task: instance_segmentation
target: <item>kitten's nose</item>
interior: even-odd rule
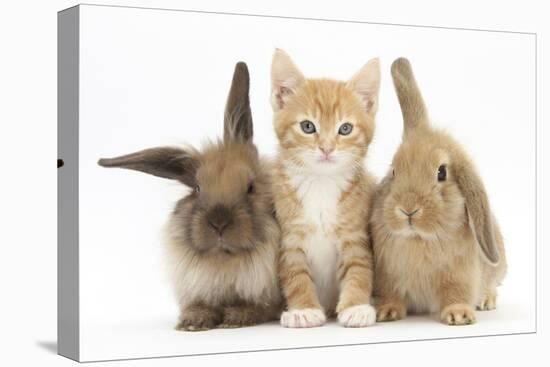
[[[209,225],[221,236],[223,232],[232,222],[231,215],[230,211],[226,207],[221,205],[216,205],[209,213],[207,219]]]
[[[336,149],[332,146],[322,146],[318,148],[323,152],[325,156],[328,156]]]

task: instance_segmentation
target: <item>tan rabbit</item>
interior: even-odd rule
[[[487,195],[482,182],[472,163],[458,142],[447,134],[431,127],[426,109],[408,60],[400,57],[392,65],[392,77],[403,115],[404,123],[403,141],[393,159],[392,169],[379,185],[375,196],[370,224],[375,262],[375,299],[378,321],[388,321],[400,319],[406,316],[407,312],[439,312],[441,321],[451,326],[475,323],[475,307],[481,310],[495,309],[496,303],[496,288],[503,278],[507,267],[501,232],[491,212]]]
[[[249,100],[249,74],[245,63],[237,63],[226,107],[224,123],[224,140],[208,147],[201,152],[195,150],[166,147],[149,149],[120,157],[100,160],[99,164],[106,167],[117,167],[136,170],[154,175],[179,181],[194,190],[177,203],[167,227],[166,240],[167,259],[181,313],[177,329],[194,331],[210,329],[216,327],[237,327],[251,325],[278,318],[281,299],[276,272],[280,239],[280,231],[274,216],[268,163],[260,159],[252,141],[253,129]]]

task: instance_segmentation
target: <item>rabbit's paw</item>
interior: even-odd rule
[[[440,317],[442,322],[448,325],[465,325],[472,324],[476,322],[474,309],[470,305],[466,304],[452,304],[442,309]]]
[[[221,324],[217,327],[224,328],[235,328],[247,326],[251,326],[259,323],[259,316],[256,311],[256,310],[251,307],[240,307],[237,306],[233,307],[227,307],[224,309],[223,320]]]
[[[175,329],[183,331],[203,331],[211,329],[216,327],[220,323],[221,319],[219,313],[209,309],[199,310],[195,309],[191,311],[185,312],[181,315],[180,320]]]
[[[484,295],[479,305],[477,305],[477,309],[483,311],[493,310],[496,309],[496,300],[497,294],[496,296],[496,291],[491,291]]]
[[[406,306],[400,303],[392,302],[393,303],[388,303],[381,305],[377,307],[377,321],[379,322],[394,321],[402,319],[406,316]]]

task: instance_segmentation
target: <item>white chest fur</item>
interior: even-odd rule
[[[339,213],[338,203],[342,192],[348,187],[350,175],[315,175],[292,172],[289,179],[302,205],[302,212],[300,218],[304,227],[311,228],[302,245],[307,257],[313,276],[321,305],[327,310],[333,310],[338,300],[339,290],[339,283],[337,279],[338,251],[338,240],[334,232],[338,223]]]
[[[226,266],[219,266],[207,263],[198,263],[186,255],[181,257],[178,266],[172,268],[172,274],[176,293],[179,303],[183,305],[194,302],[202,302],[212,305],[219,305],[237,298],[252,303],[269,300],[277,300],[277,284],[273,277],[275,260],[274,253],[263,253],[267,258],[265,262],[270,264],[267,266],[258,259],[254,259],[250,262],[235,262]]]
[[[275,278],[278,249],[278,244],[274,242],[261,246],[247,256],[234,255],[223,259],[205,257],[201,259],[187,246],[182,244],[178,236],[174,237],[172,227],[178,223],[169,223],[165,230],[165,246],[167,271],[172,280],[178,302],[183,306],[195,302],[203,302],[210,305],[218,305],[238,299],[253,303],[269,302],[276,305],[280,297],[277,279]]]

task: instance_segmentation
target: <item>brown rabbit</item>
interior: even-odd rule
[[[503,278],[507,268],[501,232],[491,212],[484,186],[472,163],[458,142],[447,134],[431,127],[426,109],[408,60],[400,57],[392,65],[392,77],[403,115],[404,123],[403,141],[393,159],[392,169],[379,185],[375,196],[370,224],[375,261],[375,294],[378,321],[390,321],[404,318],[408,310],[419,312],[439,312],[441,321],[450,325],[463,325],[475,322],[474,306],[481,310],[495,309],[496,304],[496,288]]]
[[[241,62],[236,65],[225,113],[223,141],[212,144],[202,151],[169,147],[154,148],[115,158],[99,160],[99,164],[105,167],[117,167],[136,170],[154,175],[179,181],[194,190],[177,203],[166,229],[166,240],[167,258],[181,312],[177,329],[194,331],[222,327],[240,327],[264,322],[278,317],[281,300],[276,273],[280,236],[280,230],[275,220],[270,186],[269,165],[260,159],[256,148],[252,141],[253,129],[249,98],[249,76],[246,64]]]

